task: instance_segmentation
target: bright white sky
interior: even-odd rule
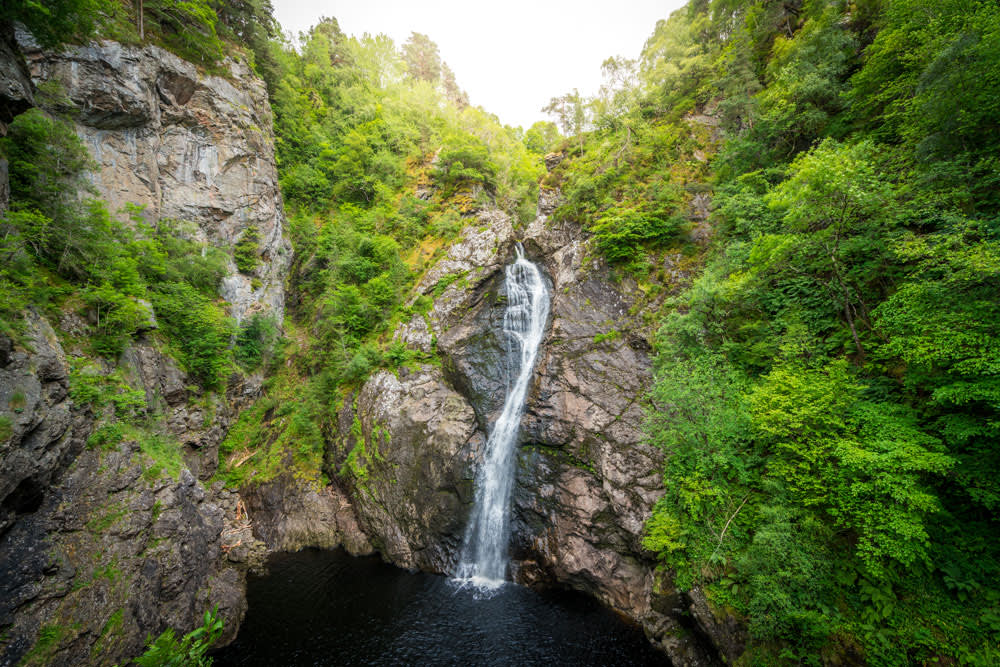
[[[666,19],[672,11],[685,4],[686,0],[497,0],[485,3],[473,0],[271,0],[282,28],[296,34],[314,25],[322,15],[335,17],[345,33],[359,36],[364,32],[388,34],[399,47],[413,31],[426,34],[438,44],[442,57],[455,72],[459,85],[468,92],[472,103],[498,115],[503,123],[528,127],[537,120],[547,119],[541,110],[551,98],[577,88],[585,95],[594,95],[600,84],[600,64],[612,54],[636,59],[659,19]]]

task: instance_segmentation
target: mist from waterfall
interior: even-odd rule
[[[549,309],[550,298],[538,267],[524,257],[523,246],[517,244],[517,260],[506,268],[507,307],[504,316],[503,329],[507,345],[508,373],[508,388],[502,411],[494,426],[486,444],[483,462],[476,476],[475,500],[472,515],[466,529],[456,577],[460,582],[471,584],[484,591],[494,590],[503,584],[507,570],[511,495],[515,472],[515,455],[519,426],[538,351],[542,340]]]

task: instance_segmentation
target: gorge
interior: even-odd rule
[[[1000,10],[993,1],[693,0],[654,26],[638,60],[608,58],[598,94],[565,93],[546,107],[556,121],[515,129],[470,102],[429,37],[415,33],[399,47],[383,35],[352,37],[329,17],[298,37],[282,36],[268,1],[17,0],[0,18],[0,665],[202,664],[210,655],[220,664],[452,661],[495,664],[596,659],[608,664],[741,665],[994,664],[1000,655],[999,543],[1000,183]],[[484,638],[456,650],[465,630]],[[319,651],[298,653],[312,632]]]

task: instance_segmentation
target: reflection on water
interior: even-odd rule
[[[443,576],[410,573],[382,563],[377,557],[354,558],[341,551],[308,550],[272,557],[267,577],[251,577],[248,584],[249,610],[235,642],[215,655],[216,666],[239,665],[666,665],[666,659],[649,645],[640,630],[627,624],[596,602],[582,595],[561,592],[538,593],[516,585],[505,585],[490,599],[476,599],[475,589],[463,589]]]

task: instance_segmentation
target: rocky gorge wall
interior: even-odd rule
[[[201,624],[202,612],[217,605],[229,638],[234,637],[245,608],[245,573],[265,552],[264,544],[254,536],[243,498],[209,481],[217,465],[218,446],[238,412],[260,396],[262,377],[234,373],[223,393],[204,394],[167,353],[152,324],[128,348],[116,368],[107,363],[93,372],[116,378],[145,394],[148,414],[184,451],[179,476],[157,470],[134,439],[127,438],[112,452],[87,445],[101,418],[88,406],[75,404],[70,396],[71,358],[84,358],[90,323],[70,308],[56,317],[28,311],[24,339],[16,341],[0,336],[0,415],[11,421],[0,450],[0,664],[119,664],[141,653],[146,640],[169,627],[185,632]],[[282,321],[285,277],[291,257],[275,166],[271,113],[264,84],[243,62],[228,60],[226,77],[208,75],[163,49],[96,42],[55,53],[39,50],[28,33],[5,34],[0,52],[0,108],[3,124],[34,105],[71,120],[97,165],[91,176],[97,195],[115,212],[133,203],[150,224],[165,218],[187,221],[192,238],[227,250],[229,270],[220,290],[236,320],[261,312]],[[251,273],[238,272],[231,249],[252,227],[257,232],[259,261]],[[332,499],[320,498],[314,504],[333,506]]]
[[[199,392],[149,330],[126,351],[119,369],[184,448],[184,468],[177,478],[153,474],[139,444],[128,440],[109,453],[87,446],[99,416],[69,398],[70,360],[88,323],[71,311],[54,318],[29,312],[27,341],[0,340],[0,413],[12,418],[13,431],[0,450],[0,664],[116,664],[141,653],[145,638],[172,627],[184,632],[200,624],[202,611],[217,604],[231,640],[246,608],[245,574],[269,550],[343,546],[353,553],[377,551],[397,566],[452,573],[473,497],[474,467],[504,398],[503,275],[518,240],[543,270],[552,298],[550,318],[521,426],[512,544],[516,579],[530,585],[565,585],[587,592],[639,623],[676,664],[708,665],[717,659],[700,636],[721,647],[731,632],[699,595],[678,596],[641,546],[642,527],[661,491],[661,453],[642,442],[643,398],[651,382],[650,334],[635,311],[637,287],[589,255],[580,226],[550,221],[559,193],[543,189],[536,221],[517,231],[508,216],[494,209],[479,212],[437,264],[423,274],[412,296],[433,297],[432,309],[402,324],[393,336],[433,361],[376,373],[343,402],[327,456],[332,485],[317,490],[287,475],[233,492],[212,481],[219,444],[240,411],[261,395],[262,377],[234,374],[224,392],[212,397]],[[97,164],[92,184],[113,210],[135,203],[149,222],[169,217],[192,222],[194,238],[230,250],[251,227],[258,231],[260,263],[249,275],[239,272],[231,258],[221,292],[237,320],[258,312],[282,316],[290,256],[275,165],[270,111],[263,83],[241,62],[227,61],[227,76],[209,75],[162,49],[101,42],[54,53],[40,51],[25,33],[0,50],[0,122],[35,105],[70,116]],[[59,95],[35,95],[42,84]]]
[[[332,452],[334,470],[348,465],[353,471],[346,488],[362,530],[385,557],[400,566],[453,573],[473,495],[474,470],[491,425],[501,409],[505,394],[504,267],[514,259],[514,242],[522,241],[529,258],[541,266],[552,295],[550,318],[521,426],[512,538],[515,578],[526,585],[565,585],[593,595],[643,626],[648,637],[680,665],[709,665],[719,661],[715,648],[725,633],[703,596],[677,594],[641,545],[643,525],[662,492],[662,453],[643,441],[644,398],[651,383],[650,334],[634,306],[638,287],[626,279],[615,283],[607,266],[588,256],[584,231],[575,222],[554,223],[548,217],[558,203],[558,192],[542,190],[538,218],[525,230],[515,231],[510,219],[499,211],[481,211],[444,257],[421,278],[414,295],[434,296],[433,309],[399,326],[394,336],[412,349],[438,355],[438,362],[374,374],[342,407],[338,440]]]

